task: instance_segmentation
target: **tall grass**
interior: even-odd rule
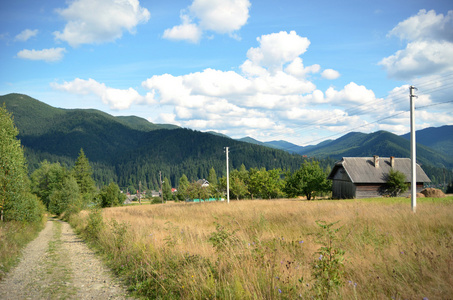
[[[4,276],[12,267],[16,265],[21,254],[21,250],[31,241],[36,238],[38,234],[43,228],[47,218],[42,218],[41,222],[25,223],[16,221],[0,222],[0,281]]]
[[[111,208],[95,213],[84,212],[71,219],[72,224],[89,238],[107,257],[112,268],[127,279],[132,291],[150,298],[222,299],[253,298],[267,299],[280,298],[286,299],[318,297],[312,286],[324,282],[317,277],[319,264],[317,260],[323,259],[317,239],[321,230],[316,221],[337,222],[332,249],[340,249],[342,264],[337,264],[335,268],[342,268],[341,272],[335,272],[338,280],[337,288],[330,293],[330,298],[359,299],[444,299],[453,296],[453,197],[446,199],[419,199],[416,215],[410,211],[410,200],[405,198],[337,201],[239,201],[229,203],[173,204]]]

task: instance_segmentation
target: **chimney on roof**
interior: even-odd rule
[[[390,164],[393,169],[395,165],[395,160],[394,156],[391,156],[390,159]]]
[[[379,168],[379,156],[375,155],[373,156],[374,158],[374,162],[375,168]]]

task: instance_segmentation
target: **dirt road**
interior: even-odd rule
[[[52,219],[47,222],[46,226],[35,240],[24,249],[23,256],[19,264],[0,283],[0,299],[127,299],[127,294],[124,288],[95,255],[74,233],[72,229],[67,223]]]

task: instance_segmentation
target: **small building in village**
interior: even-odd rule
[[[386,184],[388,179],[388,175],[391,169],[402,172],[406,177],[407,184],[411,182],[411,158],[399,158],[391,157],[387,158],[375,156],[373,157],[345,157],[340,161],[336,163],[329,175],[328,179],[332,180],[332,198],[338,199],[366,198],[383,196],[386,192]],[[423,188],[424,183],[430,182],[430,180],[421,167],[417,163],[416,172],[417,192],[420,192]],[[407,196],[411,194],[409,190],[400,196]]]

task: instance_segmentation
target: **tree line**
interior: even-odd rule
[[[292,198],[300,196],[304,196],[309,200],[321,195],[329,194],[331,190],[331,183],[327,178],[328,173],[322,169],[318,161],[313,160],[309,161],[307,160],[298,169],[293,172],[280,169],[250,168],[248,171],[243,163],[239,169],[233,169],[229,175],[229,190],[230,198],[235,199],[271,199],[287,197]],[[184,173],[179,180],[177,193],[172,194],[170,184],[164,185],[169,180],[164,178],[163,193],[165,199],[180,200],[218,198],[226,196],[227,190],[227,180],[226,175],[218,178],[215,169],[211,167],[207,180],[210,184],[203,188],[201,180],[190,182]]]

